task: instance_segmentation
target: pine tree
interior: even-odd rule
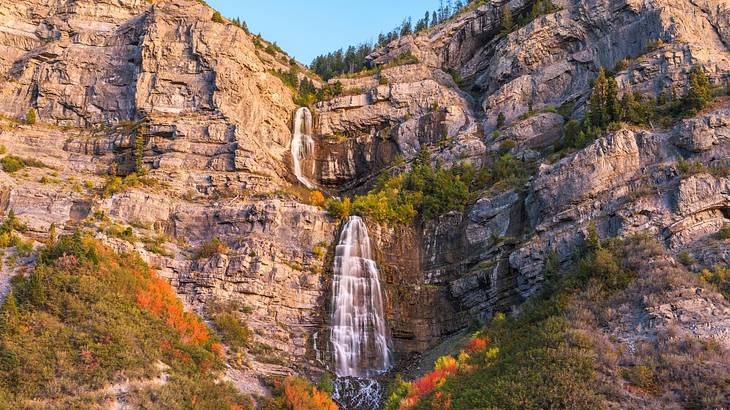
[[[588,227],[585,240],[585,244],[589,250],[594,251],[601,249],[602,245],[598,230],[595,222],[591,221]]]
[[[401,27],[400,35],[402,36],[406,36],[412,34],[412,23],[410,18],[409,18],[405,20],[404,21]]]
[[[537,0],[534,4],[531,10],[530,15],[530,19],[532,20],[543,14],[544,5],[542,0]]]
[[[511,32],[513,27],[513,22],[512,13],[510,9],[509,4],[507,4],[502,8],[501,25],[503,34],[507,34]]]
[[[55,244],[57,236],[56,227],[55,222],[50,225],[48,237],[47,246],[51,247]]]
[[[137,131],[135,142],[135,149],[134,153],[135,165],[135,172],[139,175],[143,175],[145,171],[143,167],[144,144],[144,127],[140,127]]]
[[[501,112],[500,112],[497,117],[497,128],[502,128],[505,124],[506,119],[504,114]]]
[[[696,112],[701,110],[707,106],[712,100],[712,92],[709,80],[703,68],[698,66],[695,66],[690,74],[689,83],[689,88],[688,93],[685,98],[685,106],[688,110]]]
[[[630,123],[638,123],[638,118],[634,108],[636,103],[633,92],[630,90],[626,90],[622,98],[621,107],[621,120]]]
[[[608,83],[605,71],[602,66],[599,71],[599,75],[594,84],[589,102],[588,113],[588,118],[591,126],[594,126],[603,129],[608,125]]]
[[[17,300],[15,296],[14,292],[11,291],[6,297],[4,301],[0,310],[2,313],[2,317],[0,321],[0,325],[4,327],[7,326],[15,321],[18,315],[18,307]]]
[[[614,76],[608,77],[607,90],[607,109],[608,117],[610,122],[617,122],[621,120],[621,109],[620,102],[618,96],[618,84]]]

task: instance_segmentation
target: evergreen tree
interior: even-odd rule
[[[605,71],[602,66],[599,71],[599,75],[594,84],[588,106],[588,119],[591,126],[597,127],[603,129],[608,125],[609,116],[608,113],[608,83]]]
[[[592,251],[596,251],[602,248],[601,238],[600,238],[597,227],[595,222],[591,221],[587,230],[585,241],[585,244],[588,249]]]
[[[621,120],[626,122],[633,123],[638,123],[638,117],[635,108],[636,102],[634,97],[634,93],[630,90],[626,90],[622,98],[621,107]]]
[[[56,226],[54,222],[50,225],[48,237],[47,246],[51,247],[55,244],[57,237]]]
[[[0,310],[2,312],[2,316],[0,316],[0,326],[7,326],[12,323],[17,319],[19,311],[16,297],[13,291],[9,292],[4,301]]]
[[[502,9],[501,21],[502,33],[507,34],[511,32],[513,27],[513,22],[512,13],[510,9],[509,4],[505,4]]]
[[[620,102],[618,96],[618,84],[614,76],[608,77],[607,88],[607,110],[609,122],[616,122],[621,120],[621,109]]]
[[[497,128],[502,128],[505,124],[506,119],[504,114],[501,112],[500,112],[497,117]]]
[[[143,159],[145,142],[144,141],[144,127],[140,127],[137,131],[135,142],[134,158],[135,160],[135,172],[139,175],[144,174]]]
[[[531,10],[530,15],[530,19],[532,20],[543,14],[544,5],[542,0],[536,0]]]
[[[409,18],[405,20],[404,21],[401,27],[400,35],[402,36],[406,36],[412,34],[412,26],[411,19]]]
[[[689,83],[689,88],[688,93],[685,98],[685,107],[689,110],[695,112],[699,111],[706,107],[712,100],[712,92],[709,80],[703,68],[698,66],[695,66],[690,74]]]
[[[433,11],[432,14],[431,23],[431,27],[432,27],[436,26],[439,22],[438,16],[436,11]]]

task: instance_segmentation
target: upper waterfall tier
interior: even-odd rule
[[[305,107],[301,107],[296,111],[293,124],[293,136],[291,144],[291,152],[294,171],[295,175],[300,182],[308,188],[313,189],[317,186],[309,180],[304,174],[302,167],[304,161],[311,162],[311,176],[315,172],[313,159],[315,147],[314,142],[311,136],[312,130],[312,115],[309,109]]]

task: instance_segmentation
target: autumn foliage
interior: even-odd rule
[[[151,279],[144,287],[138,291],[136,300],[139,306],[146,311],[164,320],[170,326],[179,332],[182,338],[183,343],[188,344],[203,344],[209,340],[210,336],[207,327],[200,321],[198,317],[188,312],[185,312],[181,303],[177,298],[174,291],[169,283],[152,272],[149,272]]]
[[[267,400],[262,407],[265,410],[338,410],[337,406],[332,400],[328,394],[319,390],[304,379],[297,377],[289,377],[284,380],[276,383],[275,388],[276,397]]]
[[[168,408],[229,408],[228,404],[250,408],[247,399],[239,394],[231,384],[220,381],[218,370],[222,369],[226,353],[225,349],[197,316],[186,311],[168,282],[159,277],[135,254],[118,254],[89,236],[77,232],[51,241],[38,252],[35,268],[13,280],[11,293],[0,310],[0,350],[6,359],[0,361],[0,408],[25,408],[16,404],[29,400],[75,400],[83,395],[68,396],[57,388],[62,385],[66,392],[85,392],[96,391],[120,379],[147,380],[160,376],[161,365],[169,378],[167,384],[129,394],[129,400],[140,405],[134,408],[158,408],[150,403],[164,401]],[[58,408],[80,408],[65,402]]]
[[[449,356],[442,356],[437,360],[433,371],[410,383],[405,397],[401,398],[397,409],[402,410],[408,410],[413,408],[422,400],[432,395],[431,404],[432,408],[447,409],[451,408],[451,398],[450,394],[439,391],[449,377],[470,372],[474,369],[474,365],[478,363],[480,357],[486,353],[490,342],[488,336],[477,336],[471,338],[457,357]]]

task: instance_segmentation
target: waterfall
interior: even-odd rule
[[[330,341],[332,345],[336,376],[343,377],[369,378],[386,371],[391,367],[391,356],[383,310],[383,302],[377,266],[371,255],[371,247],[367,228],[360,217],[353,216],[349,218],[342,230],[339,244],[335,250],[332,308],[332,327]]]
[[[301,107],[296,111],[293,124],[293,137],[291,143],[291,152],[295,175],[299,181],[309,189],[314,189],[316,186],[305,177],[302,170],[302,161],[310,160],[312,164],[312,174],[314,174],[314,163],[313,159],[314,151],[314,141],[311,136],[312,130],[312,115],[309,109],[305,107]]]

